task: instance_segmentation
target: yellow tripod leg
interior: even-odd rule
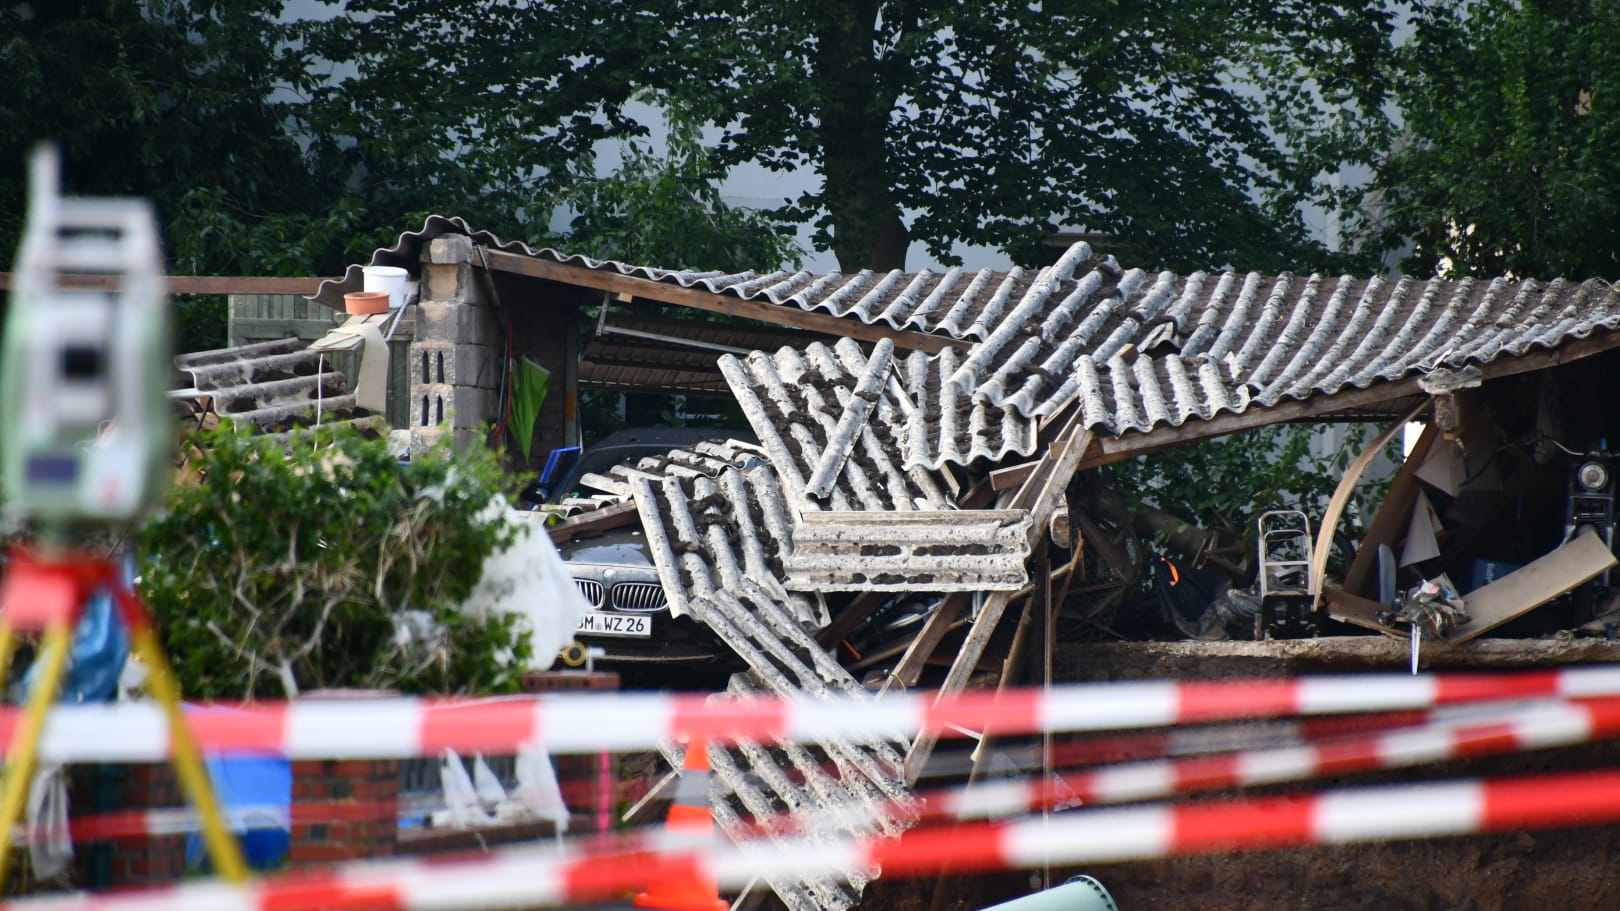
[[[57,622],[48,626],[44,634],[39,657],[41,674],[27,700],[21,721],[5,761],[3,778],[0,782],[0,832],[6,835],[5,844],[0,846],[0,884],[4,884],[11,853],[9,836],[19,821],[35,769],[39,742],[48,713],[54,701],[71,643],[72,624]],[[9,625],[0,621],[0,648],[4,648],[4,664],[8,664],[15,637]]]
[[[3,687],[9,675],[10,665],[15,651],[16,641],[15,632],[6,613],[0,611],[0,687]]]
[[[131,630],[132,650],[145,664],[148,672],[147,687],[163,709],[173,741],[172,763],[183,793],[197,812],[204,842],[217,874],[229,882],[240,883],[248,879],[249,871],[238,841],[228,829],[197,744],[182,711],[179,687],[153,628],[142,622]]]

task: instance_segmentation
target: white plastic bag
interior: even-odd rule
[[[514,526],[515,538],[510,548],[491,555],[485,562],[478,586],[460,609],[470,616],[484,618],[499,612],[520,614],[526,621],[532,645],[531,670],[546,670],[554,663],[560,650],[573,639],[579,617],[589,609],[545,529],[543,514],[517,511],[495,502],[489,508]]]
[[[26,831],[30,833],[29,846],[30,860],[34,876],[42,880],[51,879],[66,871],[71,864],[74,854],[69,827],[69,806],[64,769],[59,763],[41,764],[34,774],[27,802]]]
[[[552,822],[559,835],[569,830],[570,812],[564,801],[551,759],[541,743],[527,743],[520,747],[516,762],[517,785],[513,795],[529,814],[536,818]]]
[[[446,748],[441,755],[441,782],[446,808],[432,814],[433,827],[467,828],[487,824],[492,820],[480,807],[477,791],[470,776],[456,751]]]
[[[477,798],[482,808],[487,811],[492,811],[506,800],[506,791],[481,754],[477,754],[475,760],[472,777]]]

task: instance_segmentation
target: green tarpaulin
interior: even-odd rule
[[[529,359],[524,358],[517,361],[512,371],[511,431],[518,443],[526,462],[530,457],[536,423],[549,386],[549,372]]]

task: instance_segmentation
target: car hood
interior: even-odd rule
[[[565,562],[571,563],[647,567],[654,567],[644,534],[638,529],[616,529],[594,537],[577,539],[559,545],[559,552]]]

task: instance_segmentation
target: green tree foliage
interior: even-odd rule
[[[622,116],[648,55],[673,38],[659,17],[618,2],[529,3],[524,0],[486,0],[464,3],[330,0],[332,16],[300,25],[299,42],[335,76],[313,88],[309,128],[319,135],[344,138],[340,157],[379,211],[451,211],[484,228],[516,237],[540,234],[551,212],[544,203],[595,156],[596,143],[604,138],[645,134],[645,129]]]
[[[823,227],[843,266],[899,266],[906,239],[922,239],[938,257],[956,240],[996,245],[1027,261],[1058,226],[1075,226],[1110,238],[1105,243],[1137,264],[1185,269],[1225,264],[1271,269],[1320,261],[1294,207],[1331,159],[1332,147],[1287,148],[1269,131],[1264,102],[1292,105],[1295,122],[1313,121],[1331,111],[1377,110],[1377,85],[1352,76],[1367,72],[1384,51],[1389,19],[1383,3],[1257,2],[1226,0],[1109,3],[907,2],[856,0],[815,5],[693,0],[687,65],[703,73],[686,90],[714,122],[730,126],[721,149],[730,161],[756,161],[775,168],[815,164],[825,187],[797,201]]]
[[[63,1],[0,8],[0,58],[11,76],[0,92],[0,242],[14,243],[23,207],[23,153],[39,138],[62,142],[69,188],[82,193],[139,193],[157,201],[177,272],[331,273],[428,211],[454,212],[510,237],[540,236],[556,195],[592,169],[602,139],[645,136],[629,103],[650,91],[682,115],[720,131],[717,164],[816,169],[823,183],[782,210],[794,220],[814,222],[845,268],[900,266],[912,238],[944,257],[956,240],[994,245],[1032,262],[1059,225],[1102,234],[1111,250],[1142,266],[1278,268],[1318,265],[1326,254],[1308,240],[1295,203],[1326,192],[1323,177],[1365,146],[1343,143],[1345,124],[1376,127],[1390,15],[1374,0],[1133,0],[1109,4],[847,0],[813,6],[776,0],[614,0],[580,3],[515,0],[333,0],[329,17],[284,23],[282,0]]]
[[[0,83],[0,250],[16,250],[26,208],[27,153],[37,142],[54,141],[61,148],[66,189],[83,195],[136,195],[152,199],[159,213],[172,269],[181,274],[309,274],[341,267],[341,248],[325,244],[332,234],[353,235],[357,221],[353,209],[328,204],[343,186],[345,174],[331,167],[332,143],[298,141],[299,115],[314,78],[304,55],[277,38],[281,0],[155,0],[64,0],[0,5],[0,63],[8,77]]]
[[[140,589],[161,625],[163,641],[188,695],[206,697],[293,695],[297,690],[326,687],[388,687],[416,693],[481,693],[514,690],[530,649],[513,616],[471,617],[458,608],[476,588],[486,557],[510,541],[510,527],[488,508],[502,486],[492,456],[482,450],[450,457],[446,451],[423,454],[404,466],[388,454],[385,442],[325,429],[286,440],[238,433],[226,427],[208,438],[188,468],[200,472],[200,479],[173,487],[164,512],[139,530]],[[402,644],[396,633],[398,619],[411,616],[432,621],[439,633]]]
[[[1110,483],[1120,490],[1138,492],[1145,503],[1204,524],[1251,530],[1259,513],[1273,509],[1300,509],[1317,518],[1350,463],[1368,438],[1366,425],[1352,425],[1344,445],[1329,453],[1316,444],[1326,427],[1314,424],[1280,424],[1250,430],[1117,463],[1108,469]],[[1352,522],[1359,507],[1368,505],[1360,501],[1352,503]]]
[[[1369,425],[1351,425],[1341,445],[1330,451],[1321,445],[1324,424],[1278,424],[1178,447],[1117,463],[1104,469],[1106,489],[1101,506],[1117,523],[1132,526],[1133,531],[1191,559],[1212,531],[1222,530],[1243,542],[1240,552],[1230,557],[1251,564],[1255,553],[1256,521],[1267,510],[1298,509],[1306,513],[1314,529],[1345,470],[1370,437]],[[1359,540],[1362,528],[1386,490],[1387,478],[1363,478],[1349,502],[1341,527],[1351,541]]]
[[[841,0],[816,5],[767,0],[440,3],[435,0],[348,0],[345,16],[320,25],[309,40],[324,58],[356,62],[359,73],[325,95],[370,172],[392,174],[417,194],[431,194],[451,155],[479,177],[478,200],[520,199],[536,185],[554,184],[602,138],[640,134],[626,107],[639,90],[654,90],[684,113],[724,131],[717,148],[723,165],[754,163],[777,171],[812,166],[823,182],[786,210],[797,220],[814,220],[844,269],[901,267],[909,240],[922,240],[941,258],[956,240],[995,245],[1032,260],[1058,225],[1110,236],[1109,246],[1143,266],[1279,268],[1319,263],[1325,252],[1309,242],[1295,204],[1324,190],[1320,179],[1359,146],[1344,144],[1336,125],[1376,123],[1383,98],[1377,78],[1392,20],[1383,3],[1321,0],[1134,0],[1116,3],[928,2],[924,0]]]
[[[623,175],[599,180],[594,169],[597,139],[643,131],[612,113],[626,100],[641,62],[629,49],[652,41],[651,29],[593,28],[606,10],[580,3],[540,21],[526,4],[439,4],[431,13],[355,1],[330,21],[282,22],[284,0],[164,0],[0,5],[0,62],[11,76],[0,88],[0,249],[15,250],[26,208],[26,161],[32,146],[44,140],[60,144],[67,191],[84,195],[137,195],[154,200],[173,271],[182,274],[334,274],[431,212],[451,212],[507,236],[542,239],[555,204],[572,205],[580,220],[568,237],[606,250],[649,251],[650,261],[671,266],[715,237],[726,265],[679,264],[724,269],[741,259],[768,266],[797,256],[776,225],[719,204],[716,166],[687,133],[678,133],[663,159],[636,145],[626,155]],[[630,225],[639,218],[666,220],[670,227]]]
[[[1401,55],[1397,95],[1406,121],[1407,137],[1380,167],[1370,194],[1363,200],[1362,228],[1372,242],[1392,251],[1413,245],[1404,269],[1418,274],[1590,278],[1620,278],[1620,187],[1620,59],[1620,6],[1598,0],[1474,0],[1426,4],[1415,19],[1416,32]]]
[[[690,127],[676,124],[670,135],[664,156],[656,155],[645,144],[633,140],[626,145],[618,170],[605,178],[586,173],[569,181],[551,201],[575,213],[567,232],[555,241],[570,252],[631,263],[653,264],[664,268],[725,271],[766,270],[800,262],[801,254],[789,227],[759,211],[727,205],[719,194],[719,170]]]

